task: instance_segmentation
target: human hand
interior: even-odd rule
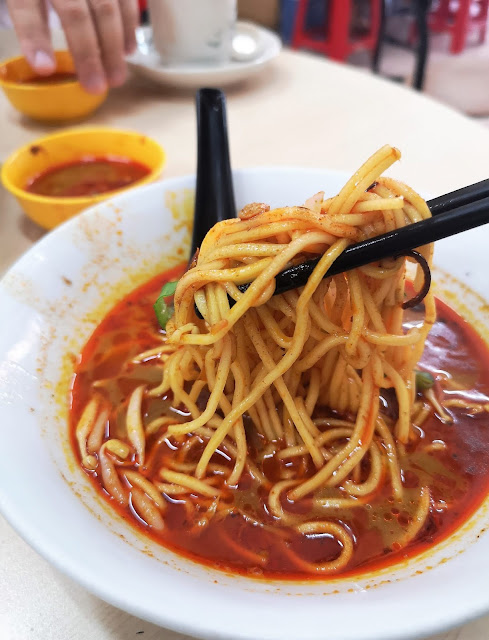
[[[138,0],[51,0],[51,4],[59,16],[69,48],[73,56],[79,81],[91,93],[101,93],[108,87],[120,86],[125,81],[127,71],[124,56],[135,49],[135,29],[138,23]],[[24,55],[33,69],[40,75],[49,75],[55,71],[55,61],[49,32],[46,0],[7,0],[8,9]]]

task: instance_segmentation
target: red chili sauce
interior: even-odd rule
[[[29,180],[26,186],[28,192],[43,196],[56,197],[79,197],[96,195],[126,187],[142,179],[150,173],[150,169],[142,164],[126,158],[109,156],[105,157],[99,157],[85,156],[76,161],[56,166],[51,168]]]
[[[434,415],[422,425],[420,440],[407,447],[407,456],[400,460],[406,499],[401,506],[392,499],[389,479],[384,481],[384,489],[363,505],[335,515],[353,532],[354,550],[352,560],[339,575],[356,573],[388,566],[425,550],[452,534],[480,505],[489,492],[489,415],[485,412],[472,416],[464,409],[451,409],[454,424],[444,424]],[[198,535],[190,533],[185,509],[176,497],[168,498],[164,532],[156,534],[129,508],[121,507],[104,491],[96,472],[88,472],[94,485],[126,520],[166,547],[195,560],[221,569],[248,575],[290,579],[325,578],[324,574],[305,574],[294,560],[294,554],[311,563],[325,562],[339,556],[338,542],[329,536],[303,536],[293,531],[276,525],[266,509],[267,494],[253,485],[251,477],[245,473],[233,495],[234,502],[251,517],[233,514],[211,523]],[[163,284],[178,278],[183,271],[182,267],[157,277],[133,292],[113,308],[97,328],[82,352],[73,383],[71,421],[73,448],[79,458],[74,432],[81,413],[90,396],[90,385],[95,380],[114,377],[114,384],[106,390],[113,407],[106,436],[117,434],[117,424],[121,419],[121,411],[133,389],[143,383],[153,386],[159,383],[162,374],[153,372],[151,360],[121,369],[127,358],[156,346],[155,334],[159,331],[152,307]],[[446,371],[472,392],[472,399],[483,400],[489,396],[489,354],[486,344],[466,322],[444,303],[437,301],[438,318],[428,338],[421,366],[432,371]],[[421,486],[430,486],[431,511],[423,528],[412,542],[402,550],[396,549],[396,541],[410,521]],[[149,468],[141,470],[151,481],[153,466],[159,468],[164,460],[176,454],[171,446],[159,446],[157,461],[148,454]],[[167,410],[171,400],[147,399],[144,409],[147,416],[153,418]],[[259,467],[272,480],[277,480],[278,462],[264,460]],[[428,454],[423,449],[435,440],[444,440],[448,448]],[[253,553],[267,558],[259,567],[253,560]],[[251,428],[246,430],[251,451],[255,446]],[[291,512],[295,508],[284,496],[283,505]],[[264,528],[253,525],[253,518],[268,525]],[[224,458],[218,456],[218,464],[225,464]]]
[[[78,80],[76,73],[72,72],[56,72],[47,76],[35,76],[17,81],[21,84],[50,85],[59,84],[63,84],[71,82],[74,82]]]

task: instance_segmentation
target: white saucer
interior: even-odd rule
[[[236,33],[233,44],[233,59],[222,63],[199,63],[171,65],[163,64],[153,46],[152,37],[152,30],[150,26],[137,28],[137,34],[138,50],[127,58],[129,65],[133,71],[158,83],[178,87],[196,88],[207,85],[224,86],[239,82],[260,71],[279,55],[281,48],[281,40],[274,32],[249,22],[238,21],[236,28]],[[253,40],[256,45],[253,50]]]

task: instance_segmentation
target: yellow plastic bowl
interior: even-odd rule
[[[105,100],[108,92],[98,95],[94,95],[87,92],[77,80],[57,83],[35,84],[25,83],[36,76],[24,57],[16,57],[0,62],[0,85],[13,106],[22,113],[36,120],[55,122],[64,122],[69,120],[80,119],[89,115]],[[56,51],[55,56],[57,64],[56,72],[65,73],[75,73],[74,63],[69,51]]]
[[[14,195],[27,215],[38,224],[47,229],[51,229],[86,208],[107,199],[120,192],[158,179],[166,162],[165,152],[157,142],[139,133],[103,128],[78,128],[68,130],[39,139],[17,150],[6,160],[2,168],[1,177],[4,187]],[[123,157],[141,163],[150,169],[150,174],[123,189],[85,197],[68,197],[64,198],[43,196],[28,192],[25,188],[30,179],[47,170],[66,163],[74,162],[87,155],[98,157],[114,156]]]

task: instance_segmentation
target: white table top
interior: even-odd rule
[[[395,84],[379,80],[368,74],[312,56],[285,51],[272,67],[256,78],[227,92],[232,162],[237,167],[260,165],[292,165],[353,170],[378,147],[387,142],[401,148],[404,159],[394,173],[419,190],[436,195],[487,177],[489,164],[489,131],[454,111]],[[127,640],[140,637],[144,640],[177,640],[183,637],[128,615],[100,601],[52,568],[23,542],[0,516],[0,640]],[[133,78],[125,87],[113,92],[98,113],[87,123],[135,129],[151,136],[164,145],[168,155],[167,177],[193,172],[195,168],[195,120],[192,94],[173,91]],[[25,217],[14,199],[0,186],[0,274],[44,233]],[[53,128],[26,120],[11,108],[4,97],[0,94],[0,163],[19,146],[49,132]],[[436,640],[484,640],[489,638],[489,616],[455,630],[436,636]],[[0,58],[15,54],[15,45],[12,38],[0,33]]]

